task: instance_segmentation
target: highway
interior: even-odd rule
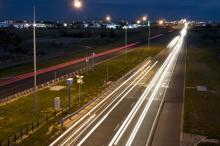
[[[152,138],[155,144],[154,136],[158,133],[157,124],[157,118],[160,119],[160,114],[162,110],[170,84],[171,79],[175,70],[177,64],[184,46],[184,40],[186,36],[188,24],[187,23],[180,33],[180,35],[174,38],[167,47],[166,51],[163,51],[154,58],[143,63],[119,86],[110,94],[107,96],[98,104],[94,108],[84,115],[58,138],[49,145],[52,146],[66,146],[70,145],[77,146],[86,146],[90,145],[95,146],[100,146],[104,145],[113,146],[143,146],[152,144]],[[167,127],[164,123],[162,127]],[[159,120],[159,124],[162,122]]]

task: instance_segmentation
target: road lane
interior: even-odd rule
[[[152,142],[152,146],[179,146],[180,144],[181,129],[182,111],[183,101],[184,83],[185,77],[184,79],[185,73],[185,64],[186,54],[186,50],[183,46],[183,49],[181,50],[179,59],[178,59],[176,67],[174,71],[173,77],[171,78],[170,85],[167,91],[167,93],[165,97],[165,101],[162,110],[153,138]]]

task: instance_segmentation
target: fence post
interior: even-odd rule
[[[34,129],[33,125],[33,121],[32,124],[32,133],[33,131],[33,127]]]
[[[14,142],[16,142],[16,133],[14,136]]]
[[[21,141],[22,139],[22,129],[21,131]]]

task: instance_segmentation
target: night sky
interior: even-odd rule
[[[80,20],[99,20],[103,18],[106,14],[110,14],[113,18],[115,20],[125,19],[130,20],[136,20],[144,14],[148,14],[152,19],[156,20],[160,18],[164,18],[168,20],[171,20],[183,18],[187,18],[190,20],[203,20],[208,21],[208,20],[220,22],[220,0],[84,0],[84,8],[81,10],[74,10],[71,5],[72,0],[0,0],[0,20],[9,19],[14,19],[18,20],[31,19],[32,15],[32,8],[34,4],[36,7],[38,20],[61,20],[65,21]]]

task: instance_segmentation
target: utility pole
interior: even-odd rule
[[[36,114],[38,111],[38,106],[37,91],[37,80],[36,65],[36,33],[35,29],[36,25],[35,16],[35,7],[33,7],[33,47],[34,63],[34,110]]]

